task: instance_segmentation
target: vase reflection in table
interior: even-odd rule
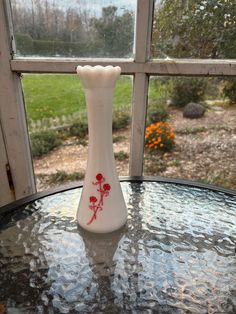
[[[106,66],[107,67],[97,66],[87,66],[77,66],[77,72],[81,79],[84,88],[86,101],[88,122],[89,134],[88,157],[83,190],[77,213],[77,219],[80,226],[89,231],[101,233],[111,232],[120,228],[126,223],[127,217],[127,210],[116,170],[113,148],[112,131],[112,104],[115,85],[121,71],[120,67]]]

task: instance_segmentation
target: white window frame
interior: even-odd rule
[[[0,128],[1,126],[0,135],[0,169],[1,173],[0,180],[0,206],[11,201],[24,197],[35,192],[35,183],[27,129],[26,118],[23,96],[20,77],[18,72],[12,71],[11,66],[12,55],[11,44],[11,39],[7,15],[9,14],[8,7],[5,5],[4,0],[0,0]]]
[[[9,61],[11,74],[13,78],[10,87],[16,98],[13,103],[21,104],[19,107],[23,108],[23,100],[19,91],[21,88],[18,76],[22,73],[75,73],[75,68],[79,65],[97,65],[95,64],[120,66],[122,70],[122,74],[129,74],[134,76],[133,85],[132,124],[132,130],[129,166],[129,176],[141,176],[143,172],[143,163],[144,139],[148,92],[149,78],[152,75],[157,76],[236,76],[236,60],[186,59],[150,59],[150,50],[152,26],[152,22],[154,10],[154,4],[155,0],[137,0],[137,5],[135,31],[134,59],[100,59],[38,58],[18,58],[11,57]],[[19,116],[19,121],[17,120],[13,126],[7,124],[8,131],[5,133],[12,133],[12,128],[18,128],[24,135],[25,139],[21,145],[21,152],[27,147],[24,158],[31,165],[28,143],[28,139],[25,130],[26,126],[25,121],[25,112],[21,109],[20,112],[15,111],[11,113]],[[33,171],[31,166],[27,169],[21,169],[28,178],[27,182],[32,182]],[[14,140],[9,139],[7,150],[11,150],[12,144],[15,145]],[[5,112],[3,119],[7,120],[9,113]],[[9,0],[6,0],[7,7],[9,7]],[[1,3],[0,12],[2,8],[4,0]],[[0,81],[4,78],[0,73]],[[21,167],[19,162],[16,168]],[[7,153],[10,158],[11,151]],[[33,186],[31,192],[36,188]],[[0,16],[0,21],[2,20],[2,16]],[[3,44],[3,39],[0,43]]]

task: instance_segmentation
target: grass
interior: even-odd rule
[[[35,120],[39,120],[46,118],[60,117],[64,115],[67,116],[79,111],[84,111],[86,107],[85,102],[84,90],[78,75],[66,74],[24,74],[22,81],[28,119]],[[133,85],[131,76],[121,76],[117,82],[114,95],[114,108],[121,109],[132,104],[132,93]],[[168,98],[170,98],[168,87],[169,79],[164,77],[162,78],[157,78],[151,77],[148,94],[149,103],[156,105],[165,103]]]
[[[72,113],[85,110],[85,102],[84,91],[82,87],[81,82],[77,75],[72,75],[62,74],[58,75],[50,74],[25,74],[22,81],[28,119],[36,120],[40,120],[44,118],[59,117],[72,114]],[[130,106],[132,97],[132,79],[127,76],[122,76],[117,82],[114,97],[114,107]]]
[[[85,104],[84,93],[83,95],[81,84],[76,75],[32,75],[24,75],[23,82],[23,87],[27,114],[29,119],[36,120],[52,117],[72,114],[74,112],[85,108]]]

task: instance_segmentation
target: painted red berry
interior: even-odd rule
[[[104,183],[103,188],[105,191],[110,191],[111,187],[109,184],[105,184]]]
[[[90,202],[93,203],[94,203],[98,200],[97,199],[95,196],[91,196],[90,198]]]
[[[96,178],[99,182],[100,181],[103,179],[103,175],[100,173],[99,172],[96,176]]]

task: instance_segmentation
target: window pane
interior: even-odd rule
[[[152,58],[164,58],[168,57],[173,58],[236,58],[236,1],[214,0],[210,1],[198,0],[155,0],[155,12],[153,26],[152,49]]]
[[[236,86],[236,79],[183,77],[169,78],[171,77],[151,77],[149,92],[149,101],[147,115],[146,140],[144,170],[144,175],[158,175],[166,177],[171,177],[194,180],[222,186],[236,190],[236,161],[235,157],[236,143],[235,129],[236,121],[236,96],[235,92]]]
[[[134,24],[136,5],[136,0],[72,0],[68,1],[40,0],[11,0],[13,20],[14,32],[16,44],[16,56],[45,57],[118,57],[129,58],[133,56],[134,31]]]
[[[22,80],[31,145],[31,149],[38,191],[42,190],[71,181],[75,181],[82,180],[84,176],[87,162],[87,147],[88,143],[86,106],[85,102],[84,91],[79,80],[77,75],[54,75],[24,74]],[[122,176],[128,176],[130,132],[132,88],[132,76],[121,76],[117,82],[114,96],[113,115],[113,144],[118,174]]]

